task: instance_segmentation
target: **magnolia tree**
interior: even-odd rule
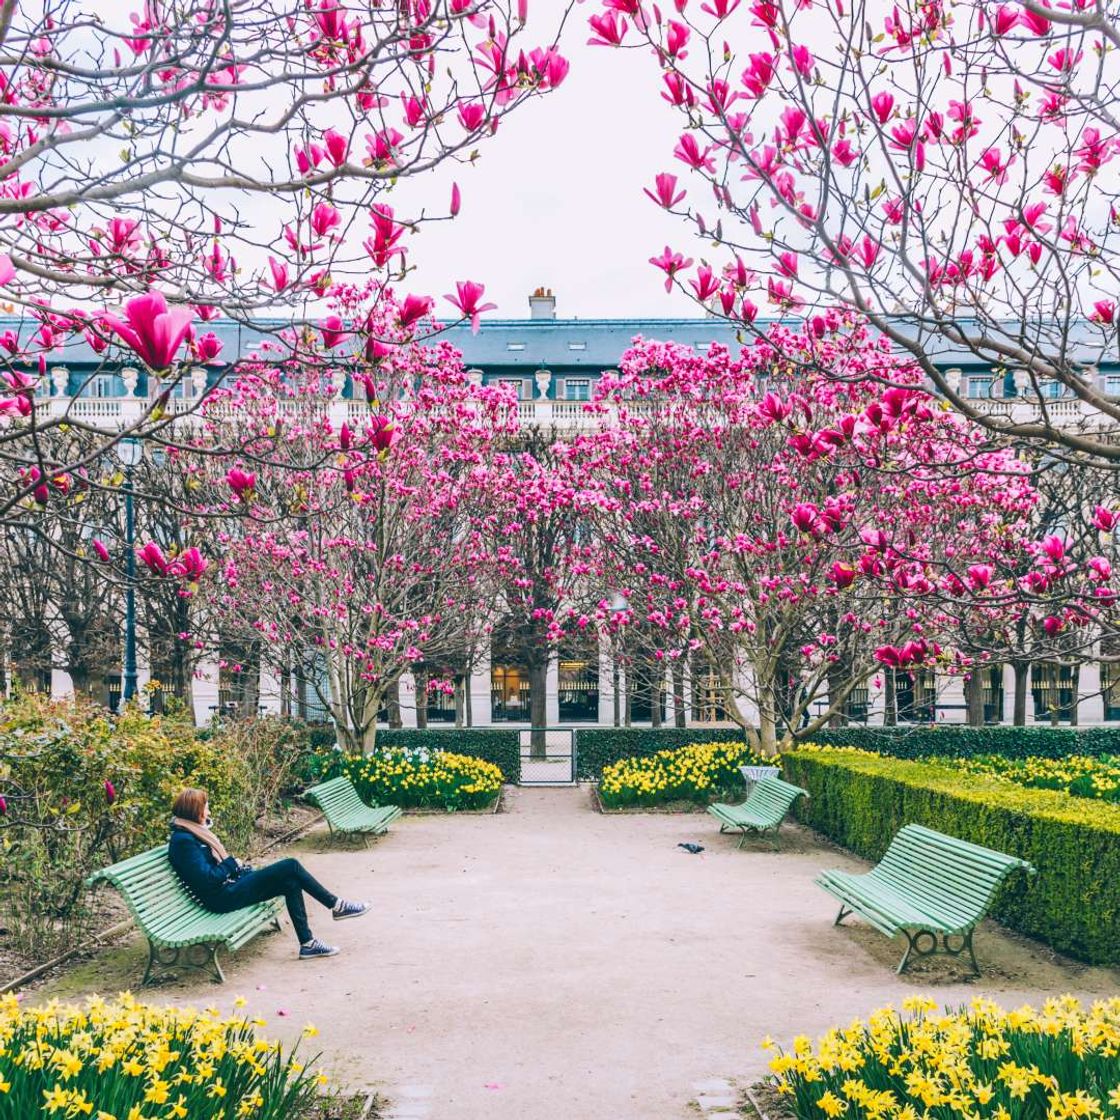
[[[401,325],[404,304],[383,300],[353,333],[338,364],[355,386],[348,419],[337,427],[324,407],[321,382],[331,345],[318,367],[265,366],[218,392],[204,406],[207,427],[191,450],[176,453],[212,545],[204,545],[194,567],[215,604],[216,624],[228,637],[258,648],[261,661],[280,675],[299,675],[330,712],[342,746],[369,751],[375,742],[377,717],[393,685],[418,662],[440,662],[458,647],[488,596],[489,556],[476,522],[489,487],[494,440],[512,430],[513,414],[506,396],[472,384],[449,345],[422,346],[409,341],[420,323]],[[181,582],[189,551],[171,555],[149,541],[140,552],[146,566]],[[255,433],[236,462],[214,453],[229,428]],[[343,344],[328,333],[325,342]]]
[[[762,308],[782,315],[804,304],[854,307],[903,350],[954,406],[983,425],[1010,436],[1050,442],[1081,459],[1120,463],[1120,446],[1104,433],[1120,419],[1120,401],[1096,380],[1096,367],[1116,350],[1120,213],[1112,161],[1120,148],[1120,122],[1116,110],[1120,8],[1105,0],[1022,0],[1018,3],[854,0],[677,0],[668,13],[644,0],[608,0],[590,19],[594,44],[652,48],[662,77],[661,96],[680,113],[682,128],[672,154],[686,181],[667,169],[646,192],[658,206],[682,217],[715,252],[697,261],[670,246],[651,262],[707,308],[749,326]],[[1013,372],[1017,392],[1037,402],[1027,416],[983,407],[945,368],[978,363],[996,384]],[[1055,414],[1051,393],[1084,402],[1088,423],[1076,425]]]
[[[719,669],[726,709],[770,751],[841,716],[852,693],[881,670],[962,669],[950,638],[969,610],[997,621],[1031,606],[1031,572],[1013,581],[985,579],[1000,562],[1011,568],[1026,552],[1044,569],[1051,545],[1031,537],[1036,496],[1026,467],[1007,451],[991,451],[981,431],[919,389],[921,372],[891,357],[888,343],[830,313],[800,332],[778,326],[736,358],[717,345],[706,356],[670,343],[640,343],[623,357],[618,375],[604,381],[599,408],[619,421],[581,439],[574,450],[597,483],[603,568],[614,570],[630,619],[661,631],[660,656],[676,661],[699,649]],[[869,369],[895,383],[887,390],[863,376]]]
[[[219,314],[244,320],[264,312],[300,320],[347,276],[389,279],[404,272],[405,235],[424,219],[453,216],[461,202],[457,185],[442,214],[429,214],[387,197],[398,181],[450,160],[471,161],[508,112],[563,81],[568,65],[552,45],[522,46],[527,7],[490,0],[264,0],[259,3],[214,4],[212,0],[147,0],[136,9],[81,0],[19,4],[0,2],[0,289],[21,320],[0,335],[5,392],[0,399],[0,517],[32,517],[63,492],[122,434],[173,438],[168,400],[179,384],[203,381],[222,344],[206,324]],[[64,362],[75,345],[83,358],[146,368],[156,389],[124,415],[125,426],[98,427],[88,414],[50,401],[46,364]],[[61,428],[89,433],[95,445],[77,457],[47,435]],[[455,298],[464,317],[477,314],[481,292],[469,284]],[[304,335],[288,335],[289,350],[298,358]],[[237,355],[226,355],[227,372],[235,377]]]

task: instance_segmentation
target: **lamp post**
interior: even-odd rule
[[[137,683],[135,596],[135,532],[132,472],[142,459],[143,447],[140,440],[129,438],[118,442],[115,449],[118,458],[124,468],[125,476],[123,487],[125,499],[125,544],[126,548],[125,567],[127,581],[123,672],[122,677],[122,705],[136,696]]]

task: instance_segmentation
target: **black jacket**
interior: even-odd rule
[[[169,841],[169,861],[181,880],[203,905],[220,895],[224,884],[237,878],[239,873],[239,864],[232,855],[219,862],[208,845],[190,833],[176,826],[172,826]]]

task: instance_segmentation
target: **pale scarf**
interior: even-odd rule
[[[172,817],[172,824],[186,831],[208,846],[219,863],[229,858],[229,854],[222,843],[211,830],[201,823],[177,817]]]

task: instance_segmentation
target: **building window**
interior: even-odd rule
[[[589,379],[569,379],[564,381],[564,396],[566,401],[589,401],[591,397],[591,383]]]
[[[1039,394],[1042,399],[1051,400],[1056,400],[1061,398],[1066,395],[1065,388],[1060,382],[1051,380],[1043,382],[1039,385]]]
[[[1077,700],[1073,665],[1052,661],[1032,664],[1031,673],[1031,685],[1034,704],[1034,716],[1036,720],[1049,722],[1055,719],[1061,722],[1071,721]]]
[[[582,351],[586,350],[587,346],[586,342],[582,341],[569,341],[568,348],[571,351]]]
[[[989,399],[994,397],[994,381],[988,376],[974,376],[965,379],[965,394],[968,399]]]
[[[900,722],[913,723],[933,723],[935,718],[936,697],[934,675],[930,670],[919,669],[912,672],[900,670],[894,671],[894,683],[897,717]]]
[[[723,702],[724,690],[718,674],[708,659],[702,655],[697,655],[693,657],[691,673],[692,693],[692,717],[695,722],[710,723],[726,721],[727,715]]]
[[[579,643],[559,650],[558,669],[558,714],[561,722],[597,722],[599,713],[599,669],[597,644],[593,641],[588,643]]]
[[[524,398],[525,384],[525,380],[520,378],[499,378],[493,383],[514,392],[515,397],[520,400]]]
[[[1109,395],[1120,396],[1120,375],[1108,375],[1102,378],[1103,391]]]
[[[527,345],[523,342],[508,342],[506,346],[507,351],[524,351]]]
[[[81,389],[80,396],[97,399],[112,398],[123,396],[124,385],[122,380],[118,375],[109,373],[94,374],[85,381]]]

